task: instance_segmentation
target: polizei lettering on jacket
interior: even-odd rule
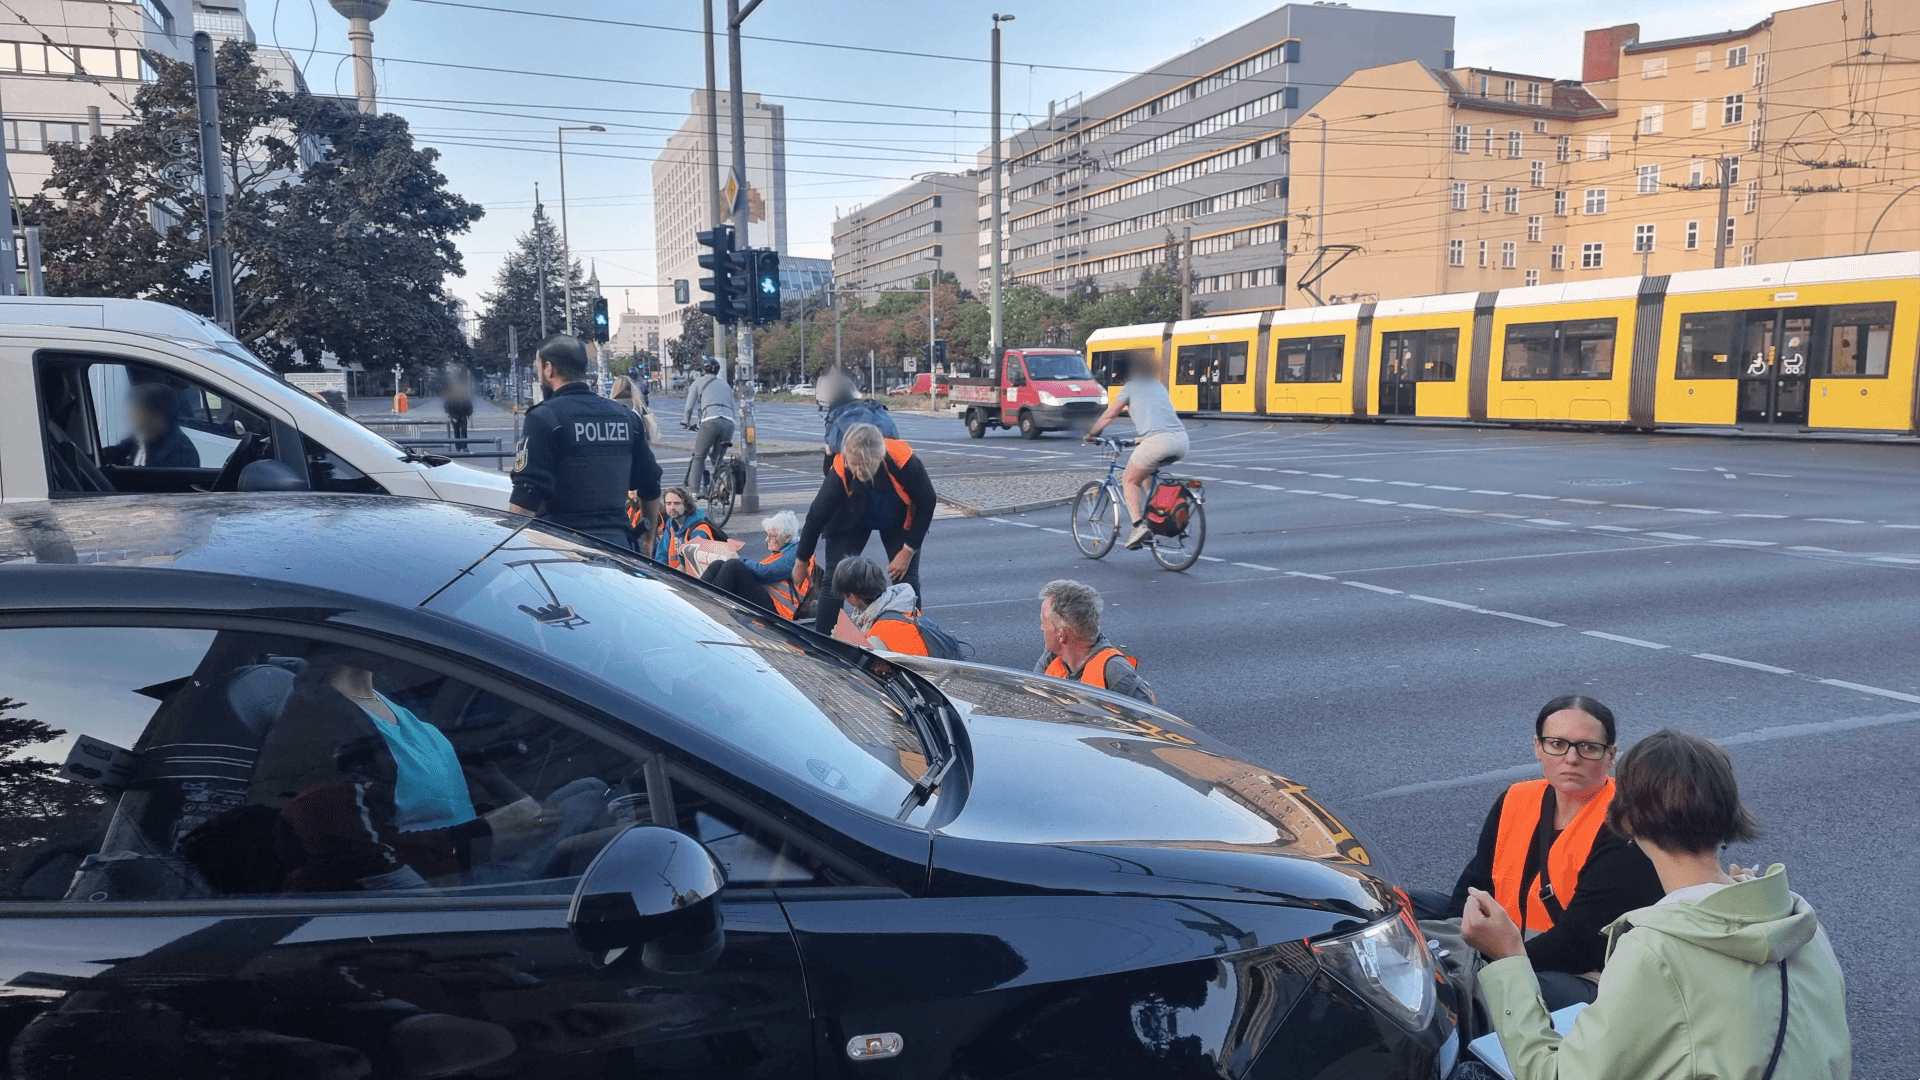
[[[630,423],[626,421],[576,421],[573,425],[573,433],[575,442],[615,442],[624,443],[631,442]]]

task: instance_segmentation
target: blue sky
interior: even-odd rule
[[[553,132],[558,124],[603,123],[608,134],[568,135],[567,178],[570,232],[575,253],[596,263],[615,311],[655,309],[650,162],[686,110],[690,89],[705,83],[700,35],[485,11],[418,0],[396,0],[375,28],[382,108],[408,116],[421,143],[439,148],[452,188],[489,210],[462,245],[469,273],[452,290],[473,303],[489,286],[505,251],[528,224],[535,182],[555,215],[560,200]],[[969,165],[987,139],[988,75],[985,63],[875,54],[749,39],[743,43],[746,88],[785,103],[788,119],[789,247],[792,254],[826,257],[834,215],[885,193],[916,172]],[[1100,90],[1123,75],[1033,67],[1048,64],[1134,71],[1147,68],[1274,8],[1272,0],[1206,0],[1197,4],[1130,0],[908,0],[766,0],[747,24],[750,35],[986,58],[991,11],[1016,13],[1004,32],[1003,102],[1010,131],[1057,99]],[[1558,0],[1408,0],[1379,7],[1454,15],[1457,62],[1571,78],[1579,75],[1581,32],[1597,26],[1638,21],[1648,39],[1749,26],[1779,5],[1776,0],[1620,0],[1604,6]],[[259,39],[292,50],[315,91],[352,93],[343,21],[321,0],[253,0],[248,9]],[[479,5],[698,30],[700,0],[472,0]],[[725,41],[720,41],[719,80],[726,86]]]

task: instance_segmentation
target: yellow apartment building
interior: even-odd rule
[[[1645,42],[1631,23],[1587,32],[1580,81],[1478,68],[1436,70],[1411,62],[1366,69],[1348,78],[1293,127],[1290,264],[1301,268],[1291,305],[1401,297],[1860,253],[1920,247],[1920,3],[1873,5],[1870,26],[1859,0],[1836,0],[1777,12],[1746,29]]]

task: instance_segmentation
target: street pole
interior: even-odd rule
[[[709,190],[710,216],[710,228],[724,222],[720,191],[717,110],[716,62],[713,11],[713,0],[704,0],[707,143],[707,186]],[[718,351],[724,353],[722,325],[716,316],[711,321],[711,340]]]
[[[549,335],[548,313],[546,308],[547,296],[546,270],[547,261],[543,235],[536,229],[537,278],[540,339],[543,344]],[[535,186],[536,204],[536,224],[543,211],[540,199],[538,182]]]
[[[194,34],[194,65],[210,264],[210,278],[214,320],[231,334],[237,334],[230,251],[223,239],[227,218],[226,194],[221,165],[219,113],[213,42],[210,35],[203,31]],[[10,229],[5,240],[11,250],[12,238]]]
[[[740,24],[761,1],[751,0],[743,11],[739,0],[728,0],[728,49],[730,73],[730,106],[732,171],[736,184],[733,215],[737,247],[749,248],[749,200],[747,189],[743,89],[740,40]],[[750,513],[759,511],[755,411],[755,383],[753,327],[749,321],[736,326],[738,381],[742,382],[739,400],[746,482],[743,489],[741,508]]]
[[[1714,224],[1716,232],[1714,267],[1724,268],[1727,247],[1726,238],[1726,224],[1729,206],[1730,174],[1729,159],[1723,156],[1717,159],[1719,195],[1718,202],[1718,215]]]
[[[571,253],[567,222],[568,218],[564,161],[564,135],[568,132],[606,132],[604,126],[596,125],[558,126],[556,135],[558,152],[562,230],[564,318],[566,333],[570,336],[574,336],[573,311],[571,300]]]
[[[4,204],[5,223],[4,236],[4,256],[0,258],[0,295],[8,296],[17,295],[19,286],[15,247],[12,239],[15,227],[11,180],[7,165],[5,140],[0,137],[0,204]]]
[[[842,369],[841,311],[838,299],[840,290],[836,287],[829,295],[834,314],[834,326],[835,338],[834,353],[836,369]],[[868,391],[872,392],[871,384]]]
[[[1001,223],[1003,191],[1001,121],[1001,22],[1014,20],[1014,15],[994,13],[992,17],[991,46],[991,87],[992,141],[991,156],[992,170],[991,189],[992,205],[989,219],[991,230],[991,283],[989,360],[993,371],[997,373],[1003,347],[1002,302],[1002,227]]]
[[[936,333],[937,320],[935,314],[934,300],[939,272],[939,260],[936,255],[933,273],[929,276],[928,299],[928,330],[927,369],[929,376],[929,412],[937,411],[937,376],[935,371]]]
[[[1317,206],[1316,243],[1324,250],[1326,243],[1325,222],[1326,188],[1327,135],[1327,120],[1316,113],[1309,114],[1320,121],[1320,153],[1318,185],[1319,189]]]
[[[1193,278],[1191,267],[1191,225],[1183,227],[1179,259],[1181,310],[1181,321],[1191,320],[1191,285]]]

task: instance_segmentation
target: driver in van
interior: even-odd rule
[[[179,395],[162,381],[133,384],[127,398],[127,421],[132,434],[102,452],[103,464],[141,467],[194,469],[202,467],[199,452],[177,422]]]

